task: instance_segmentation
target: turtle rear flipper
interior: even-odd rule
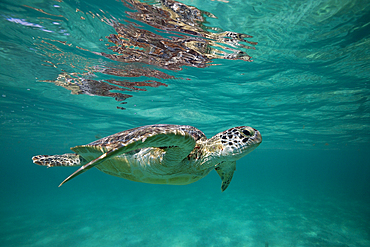
[[[71,153],[67,154],[59,155],[39,155],[32,157],[33,163],[37,164],[37,165],[50,167],[61,166],[79,166],[83,165],[87,163],[84,158],[77,154]]]

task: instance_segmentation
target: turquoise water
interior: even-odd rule
[[[176,14],[156,1],[95,1],[1,1],[0,6],[0,92],[1,154],[0,246],[297,246],[341,246],[362,247],[370,246],[370,97],[370,4],[365,1],[198,1],[194,0],[180,1],[188,6],[183,13],[199,13],[192,16]],[[243,125],[252,126],[261,132],[264,141],[257,149],[237,162],[237,169],[228,190],[221,193],[221,180],[215,171],[196,183],[184,186],[157,185],[138,183],[110,176],[94,168],[59,188],[59,184],[77,168],[43,168],[32,163],[31,157],[40,154],[59,154],[70,152],[69,147],[86,143],[129,128],[156,123],[183,124],[195,126],[204,132],[208,138],[231,127]],[[241,38],[230,38],[224,31],[239,33]]]

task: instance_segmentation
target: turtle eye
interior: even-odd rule
[[[251,136],[251,133],[247,130],[244,130],[242,131],[244,135],[245,134],[247,136]]]

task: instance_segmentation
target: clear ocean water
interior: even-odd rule
[[[370,2],[363,0],[255,1],[233,0],[185,0],[180,3],[168,1],[90,1],[1,0],[0,5],[0,148],[1,152],[0,207],[0,246],[198,246],[325,247],[369,247],[370,241]],[[59,188],[58,184],[74,171],[75,167],[45,169],[32,163],[31,157],[40,154],[60,154],[70,152],[69,147],[87,143],[114,133],[139,126],[159,123],[192,125],[203,131],[208,138],[231,127],[243,125],[252,126],[261,132],[264,141],[257,149],[237,162],[237,169],[229,188],[221,193],[221,181],[215,171],[194,184],[182,186],[144,184],[114,177],[92,169]]]

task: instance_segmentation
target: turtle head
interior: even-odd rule
[[[226,161],[235,161],[241,158],[249,153],[255,149],[262,142],[262,138],[260,132],[252,127],[246,126],[242,126],[238,127],[235,127],[220,133],[215,136],[218,144],[221,144],[220,152],[220,157]]]

